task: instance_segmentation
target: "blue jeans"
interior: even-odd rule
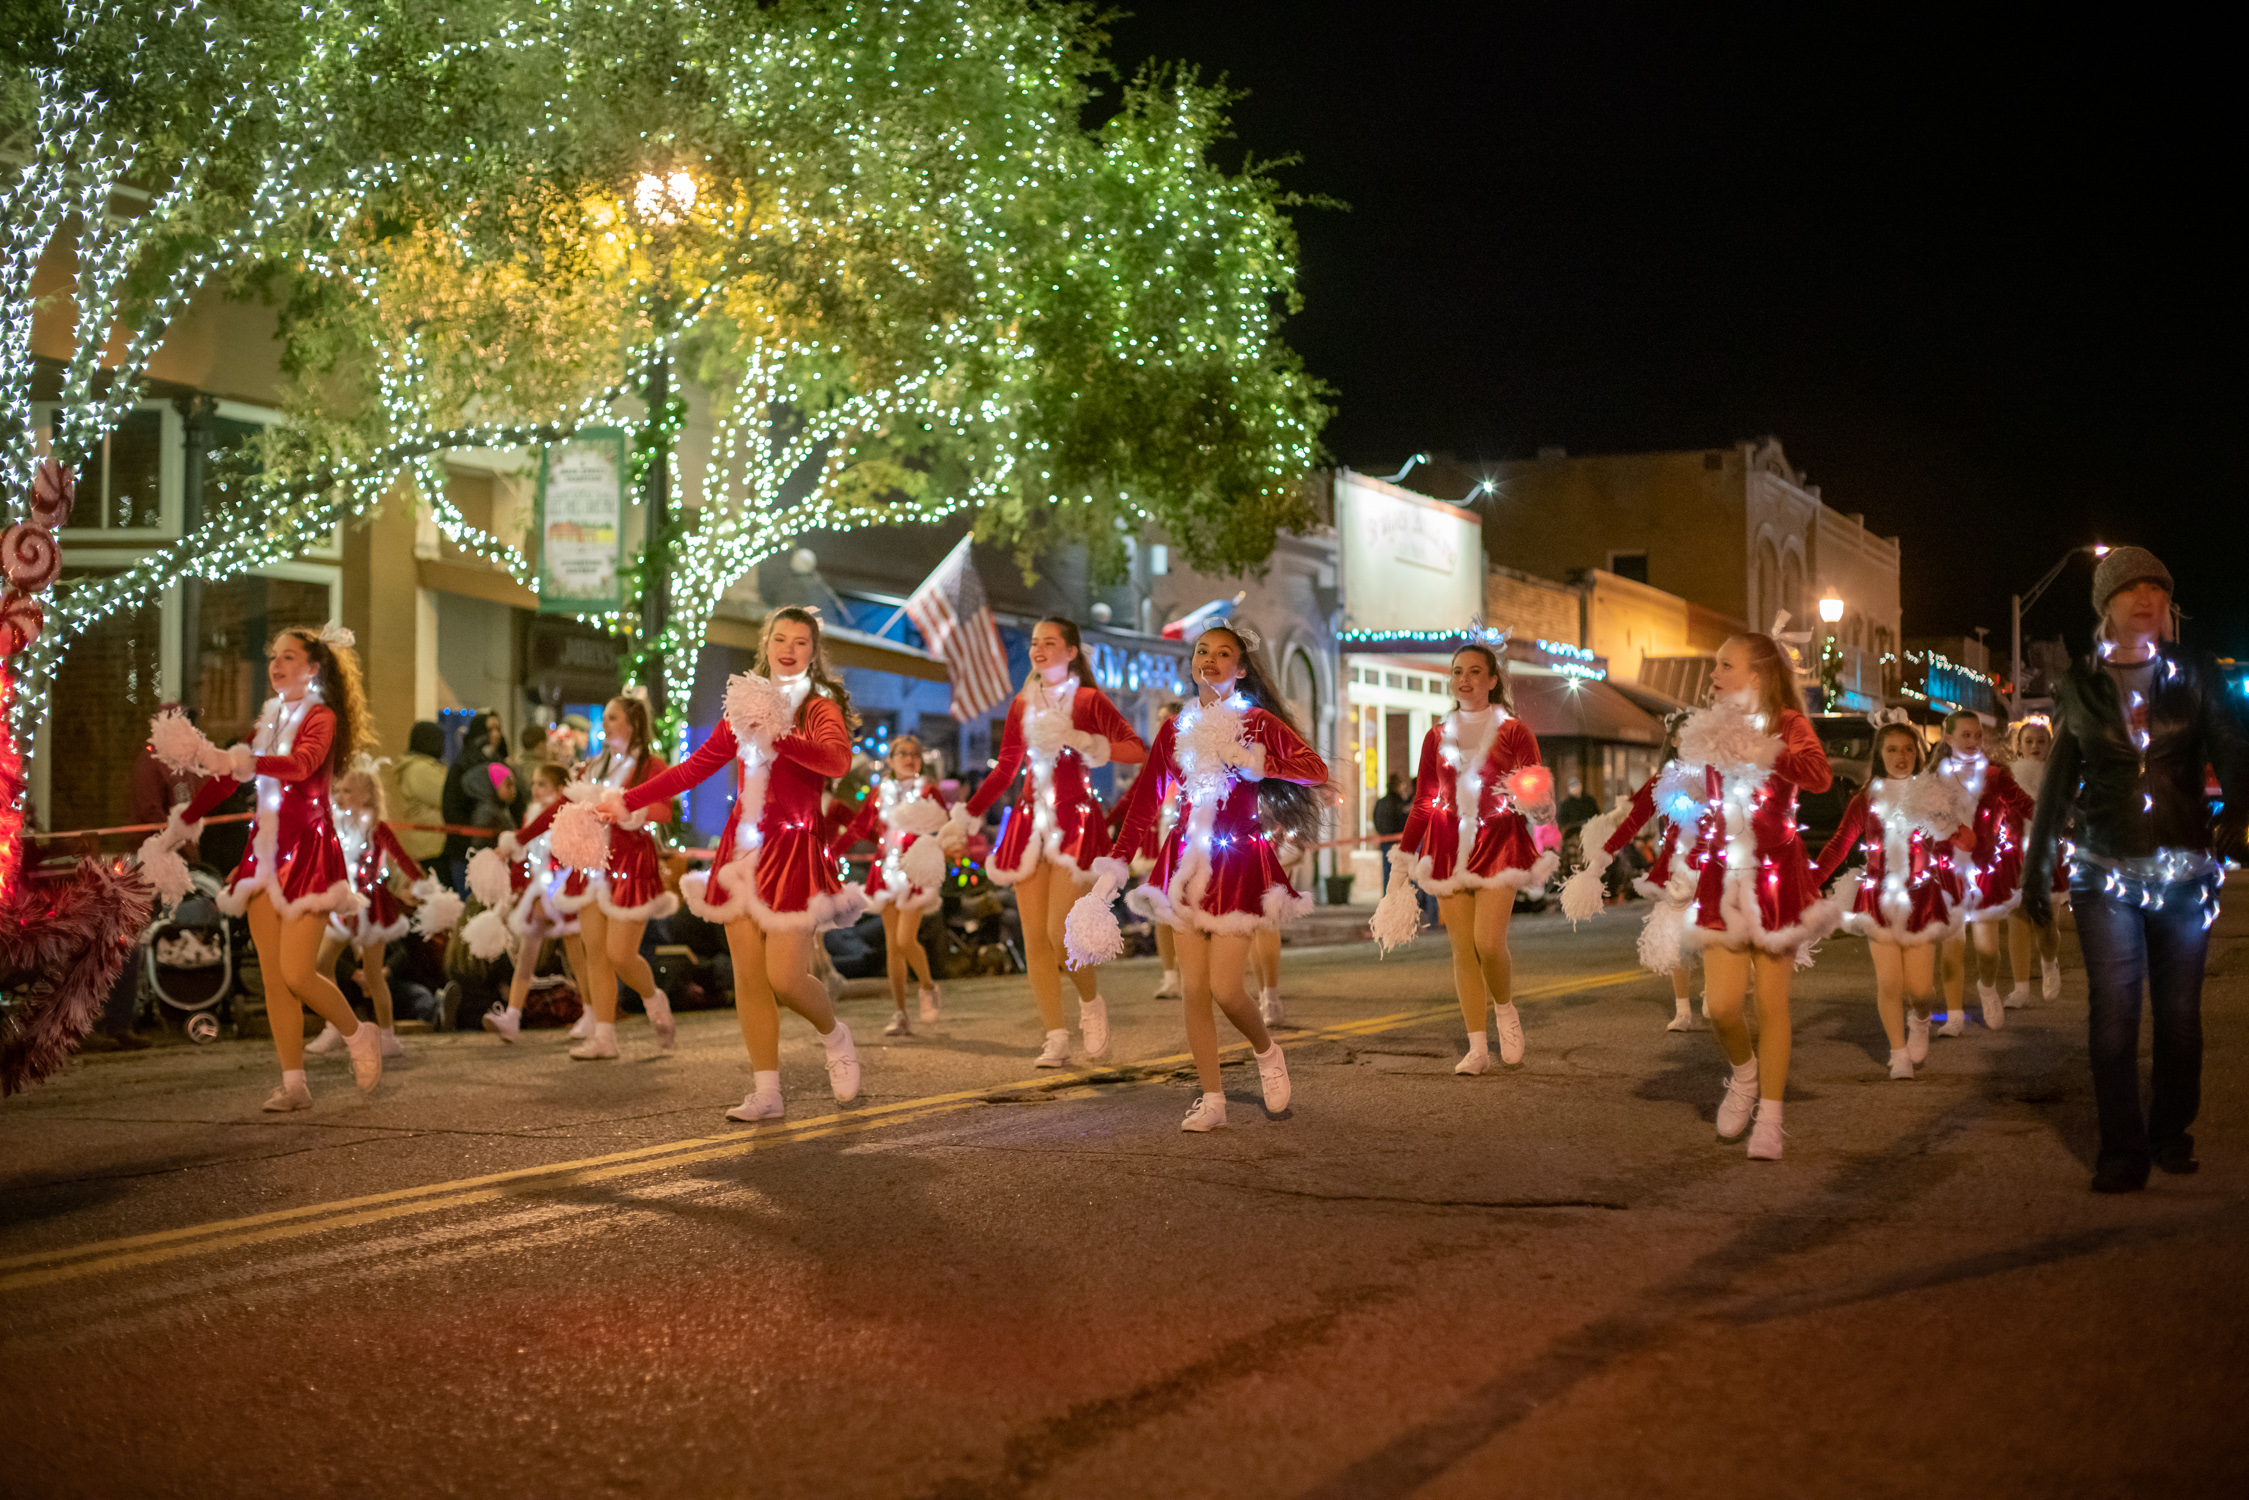
[[[2148,1169],[2153,1151],[2185,1140],[2198,1113],[2203,1043],[2200,1008],[2210,921],[2217,910],[2216,880],[2186,880],[2146,886],[2104,877],[2105,872],[2081,866],[2071,879],[2070,901],[2090,985],[2089,1043],[2099,1121],[2101,1163]],[[2143,1116],[2139,1091],[2137,1051],[2143,985],[2148,995],[2153,1015],[2153,1061],[2148,1112]]]

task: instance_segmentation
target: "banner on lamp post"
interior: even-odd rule
[[[539,611],[543,614],[606,614],[622,608],[621,572],[624,510],[627,502],[627,433],[619,427],[586,428],[564,441],[547,446],[542,455],[535,510],[539,549]]]

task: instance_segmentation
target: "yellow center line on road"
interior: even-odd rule
[[[820,1138],[906,1124],[975,1107],[997,1093],[1050,1092],[1087,1083],[1137,1087],[1161,1081],[1171,1069],[1192,1061],[1191,1054],[1178,1053],[1137,1063],[1106,1079],[1099,1069],[960,1090],[721,1135],[694,1137],[593,1157],[541,1165],[0,1259],[0,1292],[278,1240],[344,1229],[409,1215],[441,1212],[527,1193],[613,1180]],[[1445,1003],[1303,1031],[1283,1041],[1284,1048],[1382,1033],[1457,1012],[1457,1006]],[[1637,968],[1518,990],[1516,999],[1549,998],[1611,986],[1646,976]]]

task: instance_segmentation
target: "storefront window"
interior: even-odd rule
[[[127,821],[131,767],[147,737],[148,723],[162,701],[160,691],[162,612],[153,602],[141,608],[112,613],[75,639],[56,676],[49,744],[49,828],[60,830],[119,825]]]
[[[290,626],[320,627],[330,619],[330,589],[326,583],[248,576],[202,586],[199,635],[188,666],[196,685],[203,728],[216,744],[230,744],[248,735],[269,692],[265,668],[266,649],[274,634]]]

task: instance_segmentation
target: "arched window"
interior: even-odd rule
[[[1284,671],[1281,691],[1307,740],[1316,746],[1320,730],[1318,719],[1318,691],[1317,680],[1310,656],[1304,650],[1296,649],[1289,653]]]
[[[1782,606],[1779,601],[1779,562],[1777,550],[1768,536],[1759,543],[1755,586],[1751,600],[1752,614],[1751,629],[1761,632],[1769,628],[1774,613]]]
[[[1801,556],[1793,548],[1783,554],[1781,562],[1781,589],[1773,610],[1787,610],[1791,616],[1790,630],[1802,629],[1809,623],[1804,604],[1804,570]],[[1770,624],[1770,614],[1757,624],[1762,628]]]

